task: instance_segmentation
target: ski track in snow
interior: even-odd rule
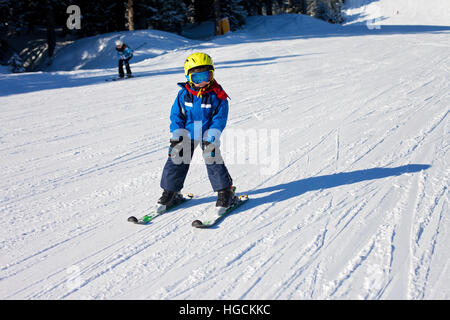
[[[216,76],[231,97],[228,129],[280,129],[280,166],[267,175],[261,174],[258,165],[227,162],[239,192],[248,193],[251,200],[212,229],[198,230],[191,227],[192,221],[207,214],[215,200],[203,163],[192,164],[184,189],[197,195],[194,199],[146,226],[138,226],[125,222],[128,216],[145,214],[160,195],[159,181],[167,150],[169,111],[182,76],[171,72],[120,82],[96,83],[91,85],[2,96],[0,140],[1,165],[0,202],[1,223],[0,298],[7,299],[434,299],[448,299],[450,275],[447,245],[450,241],[448,189],[449,109],[448,32],[434,33],[371,35],[353,37],[295,38],[264,41],[233,42],[233,36],[209,44],[208,50],[217,64]],[[135,73],[174,68],[190,51],[184,47],[159,57],[140,62]],[[267,86],[269,78],[277,84]],[[442,46],[423,45],[433,42]]]

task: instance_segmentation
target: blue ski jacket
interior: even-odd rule
[[[188,83],[177,83],[181,88],[171,108],[170,121],[170,131],[174,139],[187,134],[191,140],[212,142],[219,144],[220,135],[226,126],[229,106],[227,101],[228,96],[219,84],[214,79],[212,84],[206,88],[203,88],[197,91],[190,87]]]
[[[128,59],[132,57],[133,55],[133,50],[127,46],[125,44],[125,48],[124,49],[120,51],[116,49],[116,52],[119,59],[122,60]]]

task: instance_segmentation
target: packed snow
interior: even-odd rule
[[[346,24],[363,24],[376,26],[387,25],[419,25],[450,26],[450,5],[448,0],[429,0],[425,1],[413,0],[346,0],[344,6],[343,10],[346,17]]]
[[[450,27],[412,26],[369,28],[365,25],[336,26],[298,14],[249,18],[245,29],[203,42],[153,30],[117,33],[79,40],[59,52],[50,71],[0,75],[0,164],[0,299],[450,299],[450,226],[448,188],[449,177]],[[228,125],[222,137],[222,152],[239,194],[249,194],[250,200],[212,229],[193,229],[191,221],[207,216],[214,206],[216,195],[212,190],[198,149],[183,190],[196,194],[193,200],[143,226],[126,222],[130,215],[140,216],[151,210],[161,194],[159,182],[167,156],[170,108],[179,89],[176,83],[184,80],[183,63],[188,54],[197,51],[208,52],[215,60],[216,76],[231,98]],[[118,73],[112,47],[118,36],[138,47],[142,43],[130,65],[137,78],[114,82],[104,82]]]

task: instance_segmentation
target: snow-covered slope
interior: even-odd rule
[[[324,25],[310,18],[288,15],[250,19],[246,29],[208,42],[189,42],[181,37],[171,50],[169,43],[147,49],[167,53],[143,58],[131,68],[142,77],[118,82],[103,81],[117,72],[115,68],[7,75],[0,73],[0,226],[0,299],[143,299],[450,299],[450,263],[450,228],[448,190],[449,175],[450,29],[415,29],[414,33],[368,29]],[[191,228],[191,221],[205,216],[216,202],[198,151],[183,189],[197,196],[184,207],[159,217],[149,226],[131,225],[126,218],[147,212],[160,196],[159,179],[167,155],[169,110],[184,77],[182,67],[185,57],[195,50],[209,52],[216,62],[216,77],[231,96],[229,120],[221,143],[225,159],[238,190],[252,199],[210,231]],[[238,146],[253,146],[258,152],[235,149],[235,137],[249,138]]]
[[[429,0],[425,1],[415,0],[346,0],[344,7],[344,12],[346,16],[346,24],[367,24],[376,26],[387,25],[433,25],[450,26],[450,2],[447,0]]]
[[[51,65],[46,71],[51,71],[89,69],[99,69],[117,66],[117,57],[115,49],[115,41],[119,39],[121,40],[134,50],[133,62],[135,63],[158,56],[172,50],[191,44],[191,41],[177,35],[157,30],[139,30],[130,32],[121,32],[105,34],[84,38],[66,46],[57,52]]]

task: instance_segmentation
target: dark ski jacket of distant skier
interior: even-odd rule
[[[119,50],[116,49],[116,51],[117,55],[120,60],[126,60],[130,59],[133,55],[133,50],[130,48],[125,44],[123,44],[121,49]]]
[[[119,59],[118,61],[118,65],[119,77],[123,79],[124,75],[123,65],[125,65],[126,70],[127,74],[127,77],[131,77],[132,75],[131,69],[129,64],[129,60],[133,57],[133,50],[130,48],[120,40],[116,40],[116,52]]]

